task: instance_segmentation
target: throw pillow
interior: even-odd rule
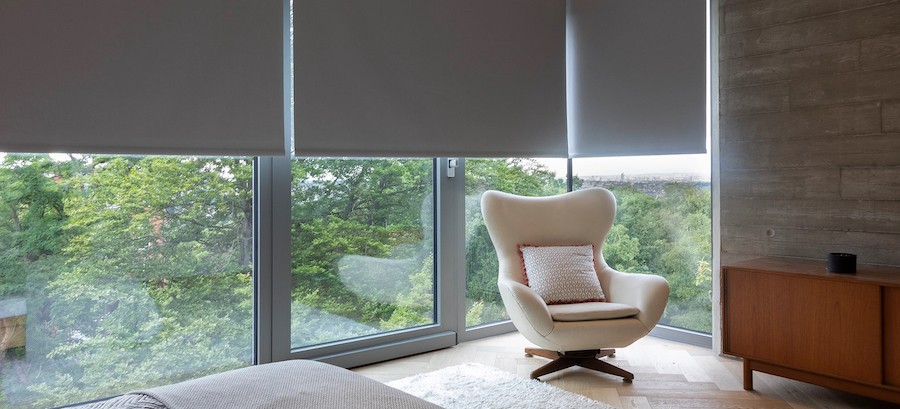
[[[520,245],[519,250],[522,260],[526,283],[530,287],[549,305],[605,301],[605,297],[594,267],[593,244],[570,246],[538,246]]]

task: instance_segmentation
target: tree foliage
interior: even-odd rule
[[[0,168],[0,182],[4,185],[0,237],[3,241],[0,298],[23,298],[27,304],[26,349],[5,351],[2,362],[3,403],[11,407],[42,407],[82,401],[249,364],[253,335],[247,330],[252,327],[252,169],[250,161],[237,159],[92,157],[71,155],[67,160],[54,160],[47,156],[6,155]]]
[[[670,298],[662,323],[707,333],[711,333],[711,204],[709,190],[693,184],[668,182],[663,184],[659,191],[651,193],[643,192],[628,184],[612,184],[607,187],[616,195],[618,203],[617,218],[603,249],[605,259],[613,267],[621,271],[662,275],[669,281],[671,289]]]
[[[345,339],[398,328],[401,323],[420,325],[434,322],[434,302],[421,298],[422,305],[412,305],[412,301],[422,297],[413,295],[433,284],[433,212],[434,206],[432,160],[373,159],[365,160],[335,159],[295,159],[292,163],[292,274],[293,278],[292,345],[298,347]],[[344,329],[335,332],[327,327]]]

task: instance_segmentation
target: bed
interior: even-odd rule
[[[112,399],[74,407],[69,409],[253,409],[312,408],[369,409],[436,409],[440,407],[406,393],[337,366],[309,360],[291,360],[242,368],[179,383],[133,392]]]

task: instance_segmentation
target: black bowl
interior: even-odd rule
[[[827,259],[827,271],[834,273],[852,274],[856,273],[856,261],[857,257],[855,254],[845,253],[829,253]]]

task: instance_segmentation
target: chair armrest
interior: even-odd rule
[[[630,305],[638,308],[641,312],[635,317],[640,321],[650,330],[654,328],[661,318],[667,304],[670,288],[666,279],[660,276],[643,274],[624,273],[608,267],[602,271],[610,277],[607,292],[608,301]]]
[[[529,328],[544,337],[551,332],[554,326],[552,318],[546,304],[542,298],[529,287],[521,283],[514,281],[501,279],[497,283],[507,311],[514,324],[520,332],[527,332],[529,329],[521,327],[526,324],[532,328]]]

